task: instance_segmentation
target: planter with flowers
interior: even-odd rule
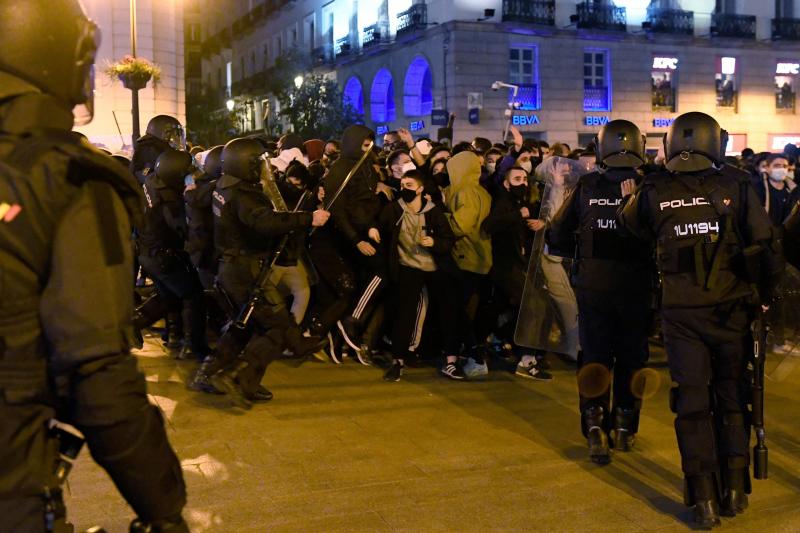
[[[161,74],[161,70],[158,66],[143,58],[126,55],[121,60],[107,65],[104,72],[113,80],[120,80],[125,88],[135,91],[141,90],[146,87],[148,81],[153,80],[154,87],[158,83]]]

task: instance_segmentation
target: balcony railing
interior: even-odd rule
[[[647,23],[649,23],[649,31],[660,33],[665,33],[683,35],[694,35],[694,12],[674,9],[665,9],[654,7],[649,7],[647,14]]]
[[[502,18],[503,22],[520,22],[547,25],[551,26],[555,24],[555,0],[503,0],[503,7]]]
[[[331,63],[334,59],[332,52],[332,48],[330,44],[325,45],[314,48],[312,55],[312,59],[315,65],[322,65]]]
[[[412,32],[420,29],[424,29],[427,25],[427,5],[423,4],[416,4],[411,6],[408,10],[402,12],[397,15],[397,28],[396,32],[398,35],[407,32]]]
[[[745,15],[722,13],[712,13],[711,35],[718,37],[726,37],[748,39],[754,39],[756,35],[756,16],[752,15]]]
[[[772,19],[772,40],[788,40],[795,41],[800,40],[800,19],[792,18],[779,18],[775,19]]]
[[[346,36],[335,41],[334,48],[334,54],[335,58],[349,55],[352,51],[352,47],[349,36]]]
[[[366,27],[362,30],[362,44],[363,48],[366,48],[380,44],[384,37],[382,34],[380,26],[377,23],[370,26]]]
[[[576,5],[576,11],[575,22],[580,29],[591,29],[621,31],[626,31],[626,9],[623,7],[618,7],[611,4],[597,4],[593,2],[585,1]]]
[[[584,87],[584,111],[610,111],[609,92],[608,87]]]

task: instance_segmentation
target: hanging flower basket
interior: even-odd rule
[[[120,80],[127,89],[134,90],[139,90],[145,88],[148,81],[152,79],[155,87],[160,79],[161,70],[158,66],[143,58],[126,55],[122,60],[108,64],[104,71],[112,80]]]

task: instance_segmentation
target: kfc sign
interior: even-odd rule
[[[800,63],[778,63],[776,67],[776,74],[791,75],[797,75],[800,71]]]
[[[670,57],[653,57],[653,63],[652,68],[662,70],[676,70],[678,63],[678,58]]]

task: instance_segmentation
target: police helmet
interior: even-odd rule
[[[221,144],[210,149],[205,158],[203,166],[203,169],[206,174],[216,179],[220,177],[222,173],[222,155],[224,147]]]
[[[723,155],[727,142],[728,135],[713,117],[701,112],[689,112],[677,117],[665,135],[664,142],[667,169],[673,172],[698,172],[721,164]]]
[[[184,128],[176,118],[166,115],[157,115],[150,120],[146,129],[146,133],[167,142],[173,149],[180,150],[185,150],[186,145]]]
[[[265,150],[264,146],[256,140],[251,138],[239,138],[229,141],[224,147],[222,153],[222,170],[224,174],[230,175],[246,181],[258,181],[260,176],[261,157]]]
[[[100,32],[96,24],[89,19],[83,10],[79,0],[28,0],[22,1],[2,0],[0,4],[0,78],[3,86],[8,87],[14,81],[1,75],[4,73],[36,87],[73,112],[75,125],[84,125],[93,119],[94,82],[94,65],[96,53],[100,43]]]
[[[182,187],[184,182],[184,177],[192,171],[193,161],[191,156],[188,152],[170,149],[162,153],[156,161],[155,170],[156,176],[164,182],[170,189],[177,189]]]
[[[602,127],[595,138],[596,159],[598,164],[608,167],[619,167],[636,168],[645,163],[645,138],[637,126],[628,120],[613,120]]]

